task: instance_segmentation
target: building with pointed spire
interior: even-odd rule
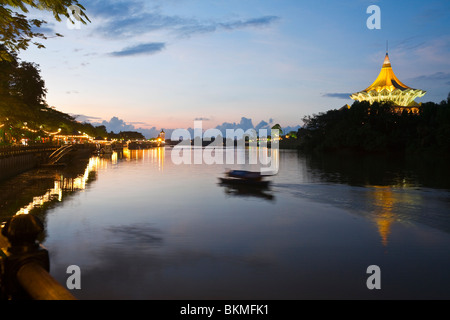
[[[165,133],[163,129],[162,129],[158,136],[158,138],[162,139],[161,140],[161,141],[165,141]]]
[[[388,53],[387,51],[382,68],[377,78],[369,87],[362,91],[350,95],[350,98],[357,101],[367,101],[371,104],[375,102],[392,102],[394,105],[394,111],[399,112],[406,110],[409,112],[418,113],[420,105],[416,102],[414,100],[425,95],[427,92],[419,89],[414,89],[402,83],[394,73],[391,64]]]

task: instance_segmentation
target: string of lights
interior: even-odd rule
[[[84,138],[90,140],[94,140],[94,138],[83,132],[84,133],[79,132],[79,135],[62,135],[61,132],[61,128],[58,129],[58,131],[52,132],[44,130],[41,125],[40,130],[33,129],[28,127],[26,121],[22,127],[22,129],[34,133],[42,132],[49,136],[52,136],[57,139],[65,139],[63,140],[70,139],[75,139]]]
[[[61,129],[57,129],[59,130],[55,132],[50,132],[43,129],[42,130],[42,126],[39,130],[32,129],[27,126],[27,124],[26,124],[21,128],[30,132],[36,133],[40,131],[41,131],[48,135],[56,135],[60,133],[61,131]]]

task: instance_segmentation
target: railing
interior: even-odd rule
[[[35,216],[29,214],[27,215],[17,215],[8,220],[1,230],[0,241],[0,299],[5,300],[23,300],[27,299],[38,300],[76,300],[72,294],[49,274],[49,258],[48,251],[40,244],[36,240],[39,235],[44,229],[41,221]]]
[[[66,145],[62,147],[53,152],[49,157],[48,163],[50,164],[54,164],[56,163],[63,157],[74,149],[73,145]]]
[[[55,150],[58,149],[58,146],[52,145],[39,145],[35,146],[0,146],[0,158],[26,154],[33,153],[50,152]]]

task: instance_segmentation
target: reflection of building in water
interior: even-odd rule
[[[165,152],[165,148],[161,147],[157,147],[159,148],[153,148],[149,150],[150,152],[150,156],[149,154],[150,161],[157,164],[158,165],[158,169],[159,171],[163,171],[164,170]]]
[[[382,239],[382,244],[387,247],[388,241],[388,237],[390,233],[392,223],[396,220],[393,212],[394,200],[391,187],[374,186],[373,203],[376,207],[375,217],[375,221],[377,225],[379,233]]]
[[[132,160],[136,160],[136,161],[144,158],[144,151],[146,150],[140,149],[131,149],[125,148],[123,152],[123,154],[126,160],[128,161]]]
[[[83,174],[75,178],[68,178],[61,174],[59,176],[54,182],[54,187],[41,196],[34,197],[32,202],[27,205],[19,210],[16,214],[28,214],[33,208],[42,207],[46,203],[56,200],[61,202],[63,198],[63,191],[73,191],[84,190],[89,180],[93,173],[97,172],[100,167],[105,165],[104,160],[97,157],[90,159],[88,165],[85,170]]]
[[[118,159],[119,157],[118,152],[113,152],[113,154],[111,156],[111,161],[113,165],[114,163],[114,165],[118,163]]]
[[[165,152],[165,147],[153,147],[155,148],[132,150],[125,148],[123,152],[124,157],[128,161],[134,160],[136,162],[140,160],[144,162],[150,161],[149,162],[157,165],[159,170],[164,170]]]
[[[405,182],[390,186],[369,186],[370,190],[370,196],[371,204],[375,207],[374,214],[374,220],[377,225],[378,231],[382,239],[382,245],[387,246],[393,223],[399,221],[409,221],[418,219],[420,216],[423,200],[420,194],[408,192],[404,189],[409,189],[409,185]]]

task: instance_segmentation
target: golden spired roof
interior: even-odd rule
[[[378,92],[384,89],[391,91],[398,89],[402,90],[411,89],[411,88],[402,83],[396,76],[392,68],[389,57],[388,52],[386,54],[382,68],[376,80],[367,89],[363,90],[367,92],[374,90]]]
[[[391,64],[387,51],[386,54],[383,65],[379,74],[375,81],[370,86],[364,90],[350,95],[351,99],[359,101],[367,101],[371,104],[375,102],[392,102],[398,106],[405,107],[418,106],[414,99],[425,95],[426,91],[411,88],[400,81],[394,73]]]

